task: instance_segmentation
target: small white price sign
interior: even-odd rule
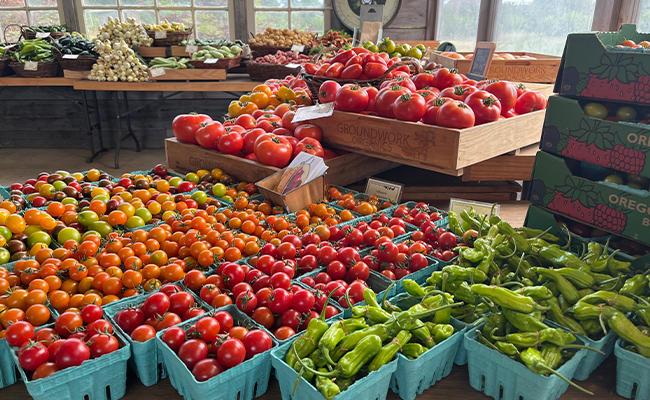
[[[304,51],[305,47],[304,45],[297,45],[293,44],[291,48],[291,51],[296,51],[300,52]]]
[[[64,59],[78,59],[79,57],[79,55],[77,54],[65,54],[61,57]]]
[[[167,36],[167,31],[163,31],[165,30],[161,31],[155,31],[154,36],[155,34],[155,39],[165,39]]]
[[[298,68],[302,66],[302,64],[292,63],[284,65],[288,68]]]
[[[190,54],[195,53],[198,51],[198,46],[196,45],[186,45],[185,51]]]
[[[218,59],[214,58],[208,58],[203,61],[204,64],[216,64],[218,61]]]
[[[24,70],[29,71],[37,71],[38,67],[38,62],[26,61],[25,64]]]
[[[246,58],[251,58],[252,53],[251,52],[249,45],[245,45],[242,47],[243,57]]]
[[[499,204],[468,200],[453,198],[450,199],[449,212],[453,211],[457,214],[464,210],[469,211],[473,207],[477,214],[481,214],[489,216],[491,213],[494,205],[494,213],[498,215],[500,208]]]
[[[150,69],[151,77],[156,77],[160,76],[165,75],[165,71],[164,68],[160,67],[156,68],[154,68]]]
[[[374,178],[369,178],[367,184],[366,188],[365,193],[369,195],[375,195],[380,198],[388,200],[394,203],[399,203],[404,185]]]
[[[46,38],[50,36],[50,33],[48,32],[36,32],[36,38]]]
[[[334,107],[334,102],[322,104],[306,107],[302,107],[297,110],[292,122],[299,122],[311,120],[328,117],[333,115]]]

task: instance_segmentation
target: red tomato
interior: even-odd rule
[[[293,136],[300,140],[307,138],[312,138],[320,142],[322,138],[322,131],[320,127],[316,125],[310,124],[304,124],[299,126],[298,126],[294,132]]]
[[[342,79],[349,79],[353,80],[358,78],[362,73],[363,71],[363,67],[359,64],[355,63],[348,66],[347,65],[340,74],[339,78]]]
[[[377,88],[373,86],[367,86],[369,87],[364,87],[364,89],[368,95],[368,100],[369,98],[368,104],[365,109],[365,111],[373,111],[374,113],[376,106],[376,100],[378,92]]]
[[[324,157],[323,155],[324,160],[327,160],[338,157],[338,155],[333,151],[329,149],[324,148],[323,150],[324,152]]]
[[[207,358],[208,352],[208,348],[207,344],[203,341],[199,339],[190,339],[181,345],[178,352],[178,356],[181,360],[189,368],[187,369],[191,369],[201,360]]]
[[[393,84],[397,84],[410,91],[411,92],[417,92],[417,90],[415,86],[412,81],[408,78],[404,78],[400,77],[400,78],[391,79],[386,81],[381,84],[379,90],[383,89],[383,88],[392,86]]]
[[[315,139],[311,138],[304,138],[299,142],[295,148],[294,153],[294,157],[303,152],[317,156],[323,158],[324,156],[324,152],[322,147],[319,141]]]
[[[243,139],[241,133],[231,130],[226,129],[226,133],[218,139],[217,145],[219,151],[225,154],[234,154],[242,150],[243,146]]]
[[[362,60],[360,56],[354,55],[345,63],[345,66],[346,68],[352,65],[358,64],[356,65],[362,65]]]
[[[88,344],[92,358],[97,358],[105,354],[111,353],[119,349],[119,343],[117,339],[112,335],[104,334],[96,334],[92,336],[91,335]]]
[[[435,72],[433,76],[433,86],[441,90],[456,85],[460,85],[463,81],[462,77],[458,74],[456,69],[441,68],[441,69]]]
[[[253,329],[247,333],[243,340],[243,344],[245,348],[246,352],[246,359],[249,359],[256,355],[264,352],[272,348],[273,343],[271,337],[265,332],[261,330],[257,329]]]
[[[318,71],[320,67],[317,65],[312,63],[308,63],[304,65],[305,71],[308,75],[313,75]]]
[[[231,368],[240,364],[245,360],[246,354],[246,349],[243,343],[238,339],[234,338],[230,338],[223,342],[219,347],[217,351],[217,358],[220,364],[227,368]]]
[[[446,103],[453,100],[449,98],[439,97],[427,103],[427,107],[424,114],[422,118],[422,122],[431,125],[437,125],[437,116],[441,106]]]
[[[394,109],[393,111],[396,119],[401,120],[415,122],[420,120],[426,112],[426,104],[424,98],[416,93],[407,93],[396,99],[394,103]]]
[[[528,91],[529,89],[526,88],[524,84],[520,83],[516,85],[517,94],[517,98],[518,98],[524,93]]]
[[[63,369],[74,366],[79,366],[84,361],[88,360],[90,357],[90,350],[82,340],[78,339],[66,339],[59,347],[56,351],[55,356],[56,363],[59,368]]]
[[[191,371],[195,378],[198,382],[202,382],[206,381],[215,376],[223,372],[224,370],[223,366],[215,359],[211,358],[207,358],[199,361],[195,364]]]
[[[335,81],[330,80],[323,82],[320,87],[318,94],[318,98],[320,103],[327,103],[332,102],[335,100],[337,92],[341,87],[339,83]]]
[[[356,56],[356,54],[351,50],[339,50],[339,51],[333,58],[328,61],[333,64],[336,63],[341,63],[345,65],[351,58]]]
[[[251,115],[249,114],[243,114],[239,116],[235,119],[235,124],[240,126],[247,130],[257,127],[257,122],[255,118]]]
[[[465,102],[472,110],[475,116],[475,123],[479,124],[491,122],[498,120],[501,113],[501,105],[498,99],[492,94],[484,90],[480,90],[468,96]]]
[[[172,123],[172,131],[174,135],[179,141],[187,143],[198,144],[195,137],[196,131],[200,128],[202,123],[207,122],[212,122],[212,118],[207,115],[201,114],[182,114],[175,117]]]
[[[254,152],[259,161],[265,164],[279,168],[284,168],[289,162],[293,153],[291,144],[285,137],[275,135],[271,133],[261,135],[256,141],[254,147]]]
[[[383,75],[386,71],[388,69],[386,65],[379,62],[367,62],[364,67],[363,71],[366,76],[370,79],[374,79],[379,77]]]
[[[511,110],[515,105],[517,98],[517,87],[513,83],[506,81],[498,81],[489,84],[485,86],[483,90],[493,94],[501,103],[501,115],[506,116],[507,112]]]
[[[464,103],[460,101],[452,100],[442,105],[439,110],[436,119],[436,125],[458,129],[462,129],[474,126],[475,118],[473,111]]]
[[[527,91],[520,96],[517,100],[515,104],[514,111],[519,115],[546,108],[547,100],[544,95],[538,92],[532,91]]]
[[[314,75],[319,76],[325,76],[325,75],[331,64],[327,63],[325,63],[320,66],[320,67],[316,72]]]
[[[376,102],[376,110],[379,115],[383,117],[390,118],[395,118],[393,105],[398,98],[404,94],[409,93],[408,89],[404,89],[399,85],[395,84],[380,90],[377,95]]]
[[[260,120],[258,120],[257,125],[258,128],[260,128],[266,132],[272,132],[276,129],[281,128],[281,122],[277,122],[272,120],[264,119]]]
[[[369,100],[368,93],[358,85],[346,85],[340,88],[336,96],[335,105],[339,111],[359,112],[363,111],[368,104]]]
[[[47,362],[49,357],[49,351],[44,345],[38,342],[29,341],[24,343],[17,352],[18,360],[22,368],[28,371],[34,371],[41,365]]]
[[[429,88],[427,89],[423,89],[416,92],[424,98],[426,102],[428,102],[440,96],[440,91],[436,88]]]
[[[304,124],[307,122],[298,122],[296,123],[292,122],[295,115],[295,111],[291,110],[293,111],[288,111],[283,115],[282,120],[282,127],[294,132],[297,127],[302,124]]]
[[[458,100],[463,101],[471,94],[479,90],[472,86],[467,85],[463,84],[464,85],[458,85],[450,87],[443,89],[440,93],[440,97],[450,98],[454,100]]]
[[[433,85],[433,74],[429,72],[425,72],[416,75],[411,79],[415,86],[417,90],[420,90],[428,87],[432,87]]]
[[[263,129],[259,128],[255,128],[246,132],[242,137],[243,141],[242,152],[245,154],[251,154],[254,150],[254,146],[255,142],[258,138],[266,133]]]
[[[325,74],[325,76],[333,78],[339,78],[344,67],[344,64],[343,64],[339,62],[333,62],[327,70]]]
[[[200,128],[195,132],[196,140],[200,146],[206,148],[210,149],[217,150],[217,142],[219,138],[225,134],[225,130],[223,126],[219,121],[213,121],[208,123],[202,123]]]
[[[29,340],[34,338],[34,329],[32,325],[28,322],[24,321],[18,321],[9,326],[6,330],[6,337],[7,343],[11,346],[17,347],[25,343]]]

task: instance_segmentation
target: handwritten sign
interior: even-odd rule
[[[79,54],[65,54],[61,57],[64,59],[77,59],[79,58]]]
[[[295,44],[291,46],[291,51],[295,51],[302,52],[304,51],[305,47],[304,45],[295,45]]]
[[[26,61],[25,63],[24,70],[29,71],[37,71],[38,67],[38,62]]]
[[[218,61],[218,59],[214,58],[208,58],[203,61],[204,64],[216,64]]]
[[[50,32],[36,32],[36,38],[46,38],[50,36]]]
[[[155,39],[165,39],[167,36],[167,31],[162,30],[164,31],[155,31],[154,35],[155,37]]]
[[[332,116],[334,109],[334,103],[333,102],[329,103],[321,104],[307,107],[302,107],[297,110],[292,122],[299,122],[327,117]]]
[[[493,203],[489,203],[476,201],[459,199],[455,198],[450,199],[449,211],[458,214],[464,210],[469,211],[473,207],[477,214],[483,214],[489,216],[492,211]],[[496,204],[494,207],[494,213],[498,215],[500,209],[500,205]]]
[[[375,195],[380,198],[388,200],[394,203],[399,203],[402,193],[403,187],[404,186],[400,184],[374,178],[369,178],[366,186],[365,193],[369,195]]]
[[[475,49],[470,68],[470,72],[466,75],[471,78],[478,81],[484,79],[487,75],[493,56],[496,44],[493,42],[479,42]]]
[[[288,64],[286,64],[286,67],[289,68],[298,68],[302,66],[302,64],[292,63]]]
[[[186,45],[185,51],[190,54],[195,53],[198,51],[198,46],[196,45]]]
[[[160,76],[165,75],[165,71],[164,68],[160,67],[156,68],[150,69],[151,77],[156,77]]]

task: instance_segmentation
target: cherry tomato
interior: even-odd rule
[[[58,348],[56,351],[55,356],[56,363],[59,368],[63,369],[74,366],[79,366],[84,361],[88,360],[90,357],[90,350],[82,340],[78,339],[66,339]]]
[[[24,343],[17,352],[18,360],[22,368],[28,371],[34,371],[41,365],[47,362],[49,357],[49,351],[44,345],[38,342],[29,341]]]
[[[202,340],[198,339],[190,339],[181,345],[178,352],[178,356],[181,360],[190,370],[201,360],[207,358],[208,352],[208,347],[206,343]]]
[[[245,348],[246,352],[246,359],[249,359],[256,355],[264,352],[271,349],[273,344],[271,337],[267,333],[263,331],[258,329],[254,329],[247,333],[243,340],[243,344]]]

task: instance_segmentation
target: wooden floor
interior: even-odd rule
[[[465,400],[490,398],[470,387],[467,366],[460,366],[454,365],[451,374],[437,383],[417,397],[418,400],[450,399]],[[577,383],[594,393],[593,397],[570,387],[560,399],[564,400],[573,399],[623,399],[615,393],[616,367],[616,357],[612,354],[586,381]],[[142,385],[133,373],[129,371],[128,376],[125,400],[151,400],[164,398],[168,400],[174,400],[182,398],[171,385],[169,379],[162,380],[157,384],[148,388]],[[522,226],[528,206],[527,202],[512,202],[501,204],[501,217],[515,226]],[[29,395],[24,384],[20,382],[12,386],[0,390],[0,399],[27,399]],[[257,399],[263,400],[272,400],[281,399],[280,389],[276,379],[272,377],[267,393]],[[386,400],[397,400],[401,398],[389,390]],[[536,400],[535,394],[531,393],[525,400]],[[440,208],[446,208],[444,204],[433,204]]]

